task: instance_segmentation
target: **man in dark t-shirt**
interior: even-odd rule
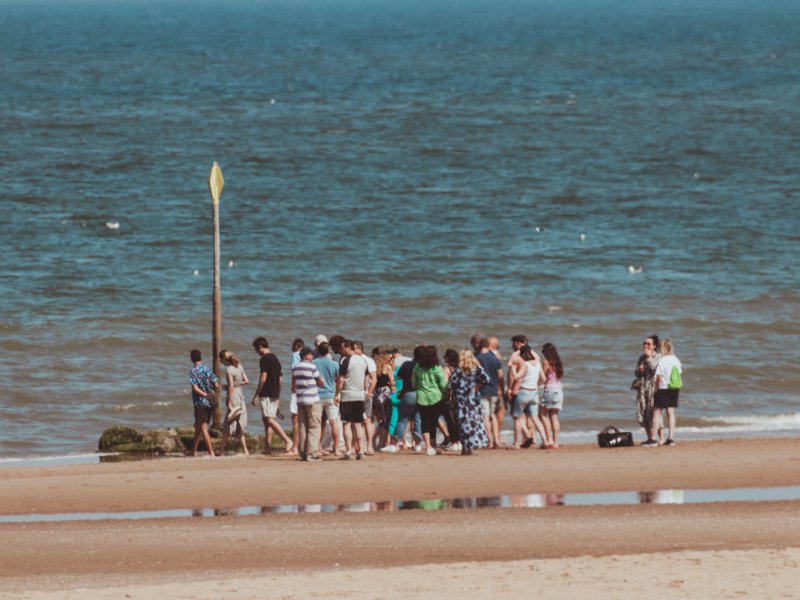
[[[280,360],[270,351],[267,339],[262,336],[255,339],[252,344],[254,349],[260,356],[260,377],[252,401],[253,406],[260,406],[265,430],[265,436],[266,440],[264,453],[269,455],[271,447],[272,431],[278,434],[284,441],[287,453],[292,453],[294,449],[292,441],[288,437],[277,420],[282,382],[282,372]]]
[[[491,447],[500,448],[499,431],[497,412],[504,394],[503,389],[504,385],[503,366],[501,362],[490,349],[488,338],[482,338],[479,343],[479,352],[476,357],[478,361],[486,372],[489,378],[489,383],[480,388],[481,406],[486,425]]]

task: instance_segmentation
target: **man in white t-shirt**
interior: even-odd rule
[[[368,374],[369,380],[365,385],[366,390],[365,395],[365,424],[367,443],[367,447],[361,450],[367,455],[374,455],[374,446],[375,426],[373,420],[373,394],[376,386],[377,378],[377,367],[375,361],[370,357],[364,354],[363,342],[354,339],[354,348],[356,355],[360,356],[366,360],[368,368]]]
[[[354,455],[354,436],[360,448],[366,446],[360,444],[364,431],[365,396],[367,391],[367,382],[369,381],[368,364],[364,357],[355,354],[354,342],[346,339],[342,344],[342,352],[344,357],[341,362],[336,384],[334,403],[340,407],[340,417],[343,423],[343,428],[346,450],[343,459],[352,459]],[[358,448],[356,458],[361,459],[364,452]]]

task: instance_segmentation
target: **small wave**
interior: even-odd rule
[[[158,408],[172,406],[175,404],[171,401],[157,401],[149,403],[143,403],[139,404],[135,403],[128,403],[114,406],[114,410],[120,411],[139,410],[151,408]]]
[[[787,413],[776,415],[754,415],[732,416],[722,416],[709,419],[712,423],[717,424],[721,423],[725,426],[750,431],[762,431],[791,430],[800,429],[800,413]]]

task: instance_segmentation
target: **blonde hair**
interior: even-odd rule
[[[469,374],[476,368],[479,364],[472,351],[467,349],[463,349],[459,354],[459,367],[464,373]]]
[[[392,375],[394,371],[392,364],[394,360],[394,356],[392,353],[381,351],[376,357],[376,370],[378,375]]]
[[[669,339],[664,339],[661,343],[660,348],[661,346],[661,354],[665,356],[673,354],[673,345]]]

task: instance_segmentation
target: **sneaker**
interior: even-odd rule
[[[665,445],[669,446],[673,446],[676,445],[674,440],[670,438],[665,442]]]
[[[459,442],[457,442],[452,445],[450,449],[451,451],[460,452],[462,451],[462,444]]]
[[[356,456],[356,460],[362,460],[364,456],[364,453],[362,452],[358,452]]]
[[[319,456],[313,455],[307,458],[308,461],[313,462],[319,462],[323,461],[323,458]]]
[[[396,453],[398,451],[397,446],[393,445],[390,444],[380,449],[380,452],[392,453]]]
[[[446,437],[440,445],[439,443],[439,447],[443,449],[448,449],[451,445],[452,447],[452,442],[450,438]]]
[[[349,452],[345,452],[341,457],[340,460],[353,460],[353,454]]]
[[[435,448],[431,447],[429,447],[426,452],[428,456],[435,456],[437,453]]]
[[[423,447],[421,443],[419,443],[414,446],[414,452],[422,452]]]
[[[648,440],[642,443],[641,445],[645,447],[653,447],[658,446],[658,442],[656,440],[652,439],[648,439]]]

